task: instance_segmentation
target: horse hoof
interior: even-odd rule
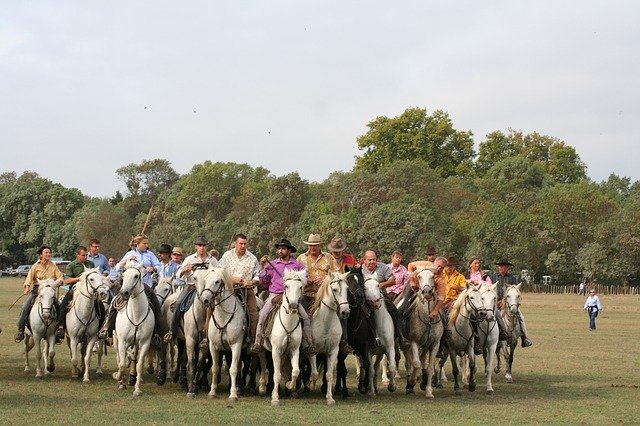
[[[154,368],[150,367],[148,367],[147,372],[149,375],[153,375],[155,372]]]
[[[513,382],[512,378],[507,378],[505,379],[506,383],[513,383]]]
[[[56,367],[54,363],[51,363],[51,364],[47,366],[47,371],[51,373],[52,372],[54,372]]]
[[[121,379],[120,378],[118,372],[113,372],[112,375],[112,379],[117,380]]]
[[[474,382],[473,384],[469,384],[469,387],[468,388],[470,392],[474,392],[476,389],[476,385]]]
[[[136,376],[131,375],[129,378],[128,383],[128,385],[133,386],[135,385],[137,378],[136,380]]]
[[[433,399],[434,399],[434,398],[433,394],[427,394],[426,393],[425,398],[430,400]]]
[[[44,379],[43,378],[43,374],[38,374],[40,375],[36,375],[35,377],[40,380]]]
[[[335,400],[331,399],[328,399],[327,401],[327,405],[332,406],[336,404]]]
[[[195,398],[195,393],[189,392],[186,394],[188,398],[193,398],[191,399]]]
[[[122,384],[121,383],[118,387],[119,390],[124,390],[126,389],[126,385]]]
[[[96,369],[96,370],[95,374],[98,375],[102,375],[103,373],[102,369]]]
[[[490,389],[487,389],[486,392],[487,395],[494,395],[494,390]]]
[[[138,397],[142,395],[142,391],[140,390],[134,390],[133,395],[134,397]]]
[[[291,391],[290,396],[291,399],[296,399],[298,398],[298,394],[297,391]]]
[[[28,367],[25,367],[24,369],[24,373],[30,373],[31,371],[32,370]]]
[[[413,394],[415,393],[413,388],[406,388],[405,393],[406,394],[408,395]]]
[[[83,379],[83,383],[89,383],[90,381],[88,378],[87,379]]]
[[[231,397],[231,395],[228,399],[228,402],[231,403],[237,403],[238,401],[238,397]]]
[[[394,384],[390,383],[387,387],[388,391],[391,392],[395,392],[397,388],[398,387]]]
[[[461,389],[457,389],[454,391],[456,396],[462,396],[462,391]]]
[[[279,407],[280,403],[279,401],[271,401],[271,407]]]

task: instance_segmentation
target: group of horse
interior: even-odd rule
[[[183,366],[187,396],[194,397],[201,383],[207,383],[210,398],[217,396],[222,364],[226,358],[229,376],[229,401],[237,401],[240,392],[257,392],[264,396],[271,387],[271,406],[280,405],[280,386],[293,396],[301,386],[314,391],[322,371],[322,390],[329,405],[335,404],[333,392],[348,396],[346,354],[339,350],[342,333],[341,321],[347,322],[347,340],[356,355],[358,391],[372,396],[377,393],[379,377],[391,393],[396,390],[400,355],[391,315],[387,310],[377,277],[359,269],[343,273],[329,273],[319,287],[310,310],[312,335],[318,354],[307,354],[302,345],[302,325],[298,311],[307,281],[306,271],[285,270],[282,300],[275,308],[264,334],[264,352],[253,356],[249,355],[250,342],[245,339],[248,323],[244,306],[225,268],[211,266],[194,271],[195,293],[192,304],[186,309],[175,342],[163,343],[161,348],[152,350],[151,342],[155,321],[162,321],[166,330],[180,307],[176,306],[177,292],[171,279],[161,279],[156,288],[161,307],[161,318],[155,318],[144,292],[143,265],[128,260],[122,275],[122,283],[113,303],[117,313],[114,340],[118,370],[112,374],[120,389],[133,384],[135,396],[142,395],[141,384],[146,359],[151,371],[169,366],[176,380]],[[446,318],[440,314],[434,318],[429,315],[437,301],[433,268],[423,267],[414,272],[419,286],[405,314],[405,334],[411,346],[403,351],[407,376],[406,393],[412,393],[418,378],[427,398],[433,398],[433,387],[442,387],[445,380],[444,367],[447,358],[451,360],[456,395],[461,395],[464,382],[472,392],[476,387],[476,370],[475,339],[480,345],[485,363],[486,393],[493,393],[491,367],[497,354],[496,374],[501,370],[500,353],[506,358],[507,382],[511,381],[513,354],[519,335],[518,310],[520,302],[520,286],[507,286],[502,314],[511,332],[509,342],[498,342],[498,330],[494,313],[496,306],[496,285],[468,285],[455,302],[448,315],[451,336],[443,339]],[[98,340],[99,321],[95,303],[107,300],[110,282],[95,269],[87,269],[81,276],[66,316],[67,340],[71,353],[73,378],[79,376],[79,364],[84,370],[83,381],[88,382],[92,349]],[[25,340],[25,371],[30,371],[28,353],[35,345],[37,364],[36,377],[43,377],[42,360],[48,373],[55,370],[56,292],[53,281],[42,281],[30,315],[30,329]],[[96,373],[101,373],[103,351],[99,349]],[[209,348],[199,347],[205,329]],[[211,383],[208,387],[208,365],[211,369]],[[45,353],[41,352],[40,340],[44,340]],[[445,345],[438,358],[441,341]]]

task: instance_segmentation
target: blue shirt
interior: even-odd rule
[[[87,260],[92,261],[95,266],[99,268],[101,273],[104,274],[109,272],[108,260],[106,256],[101,253],[97,253],[96,256],[92,256],[90,252],[88,253],[87,254]]]
[[[145,268],[150,266],[154,268],[156,272],[159,271],[161,266],[159,261],[153,252],[149,250],[142,252],[138,251],[137,249],[133,249],[126,253],[118,264],[116,268],[121,271],[120,264],[124,261],[128,260],[132,257],[135,257],[137,261],[142,263]],[[145,269],[143,275],[142,279],[145,285],[149,287],[153,287],[153,278],[152,273],[150,273]]]
[[[175,277],[175,276],[177,272],[181,265],[177,263],[172,260],[171,260],[166,264],[164,264],[160,262],[160,267],[158,270],[158,277],[161,278],[167,277],[171,278]]]

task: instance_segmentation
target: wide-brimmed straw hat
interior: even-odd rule
[[[344,251],[347,247],[346,243],[340,238],[335,237],[331,240],[327,247],[330,252],[339,252]]]
[[[172,254],[176,254],[183,255],[183,250],[181,247],[177,246],[174,246],[172,250]]]
[[[310,234],[307,241],[305,241],[303,242],[307,245],[318,245],[322,243],[322,242],[321,238],[319,234],[312,234],[314,233]]]
[[[284,238],[275,243],[275,248],[284,247],[290,248],[291,252],[296,252],[297,250],[295,246],[293,246],[289,240]]]

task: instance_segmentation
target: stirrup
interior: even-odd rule
[[[209,347],[209,342],[207,337],[203,337],[200,341],[199,343],[199,347],[202,349],[208,349]]]
[[[524,338],[521,343],[521,345],[524,349],[524,347],[528,347],[533,345],[533,342],[528,339],[529,338]]]
[[[173,339],[173,333],[171,330],[164,335],[163,339],[165,343],[170,343]]]
[[[25,338],[24,331],[19,330],[15,335],[14,337],[15,343],[20,343]]]
[[[318,351],[314,344],[311,344],[307,346],[307,354],[310,355],[317,355],[318,353]]]
[[[253,344],[250,349],[250,352],[256,354],[262,353],[264,349],[261,343],[257,343],[257,342]]]
[[[151,340],[151,345],[157,348],[160,348],[162,343],[162,341],[160,337],[156,332],[152,337]]]
[[[108,334],[108,331],[104,329],[100,329],[97,335],[97,337],[100,339],[106,339]]]

